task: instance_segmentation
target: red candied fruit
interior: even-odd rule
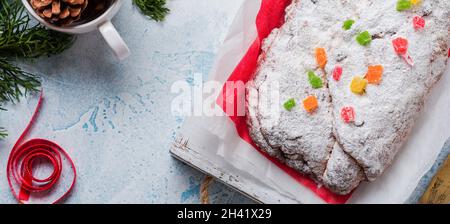
[[[394,48],[397,54],[401,55],[405,55],[407,53],[408,49],[408,40],[404,38],[399,37],[399,38],[394,39],[392,43],[393,43]]]
[[[423,18],[419,16],[415,16],[413,19],[413,25],[416,30],[419,30],[424,28],[425,26],[425,22],[424,18]]]
[[[341,77],[343,70],[343,69],[340,65],[336,65],[334,69],[333,70],[332,75],[334,79],[334,80],[339,81]]]
[[[347,123],[354,122],[355,120],[355,113],[353,108],[351,107],[345,107],[343,108],[342,108],[341,112],[341,116],[345,123]]]

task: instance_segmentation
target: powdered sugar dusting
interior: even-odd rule
[[[447,59],[449,16],[450,1],[425,1],[423,5],[409,12],[397,12],[395,8],[396,0],[385,1],[363,0],[364,1],[296,0],[288,7],[286,23],[279,29],[274,30],[264,42],[263,51],[254,80],[248,87],[247,98],[248,123],[251,135],[256,144],[271,155],[277,157],[288,165],[311,176],[338,194],[346,194],[356,187],[365,177],[372,181],[379,176],[392,161],[396,153],[409,132],[423,105],[424,99],[430,89],[443,73]],[[384,66],[383,81],[378,85],[368,85],[366,94],[361,96],[353,94],[349,88],[350,81],[356,75],[364,76],[368,65],[380,64]],[[397,35],[410,39],[410,52],[417,64],[411,68],[394,52],[391,42]],[[279,83],[279,93],[280,116],[273,120],[273,111],[261,106],[274,103],[270,93],[269,83]],[[324,71],[318,69],[314,57],[314,50],[318,47],[326,48],[329,59]],[[316,95],[320,106],[315,113],[309,114],[302,108],[301,101],[309,95]],[[340,117],[340,109],[345,106],[355,107],[357,125],[344,123]],[[308,83],[307,70],[312,70],[323,78],[326,84],[324,88],[314,90]],[[354,40],[355,34],[367,30],[375,37],[367,48],[360,45]],[[426,30],[416,31],[410,22],[417,13],[427,20]],[[331,73],[336,64],[342,65],[344,71],[340,81],[333,80]],[[295,98],[298,106],[291,111],[283,110],[282,105],[288,98]],[[356,21],[351,30],[345,32],[342,28],[342,22],[350,18]]]

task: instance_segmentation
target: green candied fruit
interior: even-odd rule
[[[283,105],[286,110],[290,111],[296,106],[296,102],[295,99],[292,98],[290,99],[283,104],[285,105]]]
[[[346,30],[350,30],[353,25],[355,22],[355,21],[350,19],[345,21],[344,21],[343,25],[343,29]]]
[[[411,1],[409,0],[398,0],[397,3],[397,11],[403,11],[411,9],[413,5]]]
[[[322,88],[323,87],[323,83],[322,79],[318,76],[312,71],[309,71],[308,74],[308,78],[311,85],[314,89]]]
[[[361,45],[363,46],[367,46],[372,41],[372,37],[370,33],[368,31],[364,31],[364,32],[358,34],[356,38],[357,42]]]

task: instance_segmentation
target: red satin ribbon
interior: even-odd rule
[[[55,143],[44,139],[32,139],[23,143],[34,123],[38,115],[43,99],[43,93],[41,92],[36,108],[29,123],[15,144],[9,156],[7,167],[7,175],[8,183],[13,194],[20,204],[28,201],[31,193],[37,193],[51,190],[58,182],[62,174],[63,168],[62,158],[64,158],[70,163],[73,174],[73,180],[68,190],[56,200],[52,203],[58,203],[71,191],[75,183],[76,177],[76,170],[73,162],[65,150]],[[52,165],[53,170],[49,177],[43,179],[33,176],[33,166],[36,161],[42,161],[47,162]],[[21,187],[19,193],[16,192],[13,185],[13,181]]]

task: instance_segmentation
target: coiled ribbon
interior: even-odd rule
[[[63,170],[63,159],[66,159],[70,165],[73,173],[73,179],[68,190],[53,202],[51,203],[58,203],[68,195],[75,184],[76,176],[76,169],[73,162],[65,150],[57,144],[48,140],[42,139],[32,139],[24,142],[38,115],[43,99],[43,92],[41,92],[37,105],[30,121],[25,129],[16,142],[9,156],[7,167],[7,179],[12,193],[19,203],[28,203],[31,193],[41,193],[50,192],[59,181]],[[45,178],[39,178],[33,175],[33,167],[37,161],[49,163],[53,168],[52,174]],[[14,184],[19,186],[20,188],[17,193],[16,191],[18,187],[14,187]]]

